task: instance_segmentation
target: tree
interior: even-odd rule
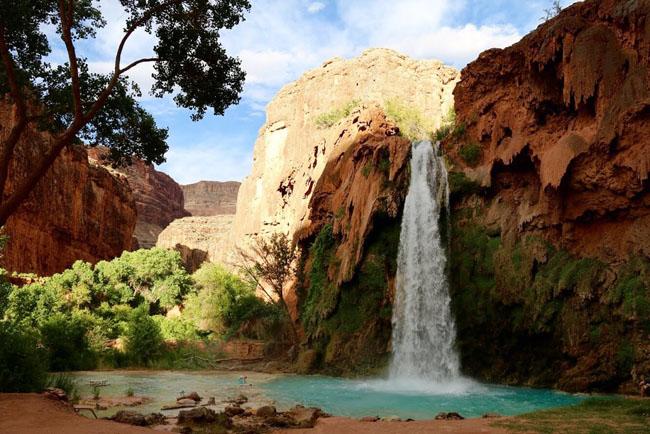
[[[250,246],[250,250],[239,249],[240,262],[239,266],[242,271],[253,280],[261,291],[273,303],[279,305],[287,316],[295,342],[298,337],[293,320],[291,319],[288,306],[284,297],[284,290],[294,277],[298,250],[286,234],[282,233],[274,233],[269,238],[257,237]]]
[[[163,342],[159,326],[151,316],[149,316],[148,305],[143,304],[132,311],[129,318],[126,336],[126,351],[129,357],[135,364],[142,365],[146,365],[154,360],[161,354]]]
[[[0,146],[0,227],[24,201],[65,147],[83,141],[92,145],[103,145],[110,148],[109,158],[115,164],[125,164],[135,155],[149,163],[162,163],[167,149],[167,130],[158,128],[152,116],[137,103],[135,98],[141,94],[138,87],[127,80],[126,75],[130,70],[144,63],[153,63],[155,72],[151,93],[158,98],[173,93],[176,105],[192,110],[192,120],[200,120],[209,108],[221,116],[227,107],[238,102],[245,75],[240,66],[240,61],[227,55],[219,40],[220,30],[232,28],[243,19],[243,13],[250,8],[249,0],[119,0],[128,18],[114,58],[113,72],[106,74],[92,73],[85,59],[77,54],[79,42],[93,37],[105,22],[94,0],[0,0],[0,99],[11,103],[14,121],[9,131],[2,131]],[[20,140],[28,128],[51,131],[53,137],[44,146],[44,151],[24,179],[13,181],[11,191],[7,188],[8,174]],[[122,55],[128,40],[139,28],[154,35],[157,40],[152,56],[123,64]],[[50,38],[43,28],[52,28],[64,44],[68,59],[64,65],[58,65],[47,61],[46,57],[51,51]]]
[[[553,0],[553,1],[550,7],[546,9],[544,9],[545,16],[541,18],[541,21],[545,22],[555,17],[561,13],[562,11],[562,7],[560,1],[561,0]]]

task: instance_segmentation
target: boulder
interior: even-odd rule
[[[180,411],[178,415],[178,423],[211,423],[217,421],[217,413],[213,410],[209,409],[205,407],[198,407],[193,409]]]
[[[259,417],[266,418],[276,416],[277,412],[276,408],[273,406],[267,405],[269,406],[264,406],[260,407],[255,411],[255,415]]]
[[[200,402],[202,399],[197,392],[192,392],[188,394],[178,398],[177,401],[178,402],[185,399],[192,400],[196,402]]]
[[[458,413],[454,412],[441,412],[436,415],[434,419],[437,420],[461,420],[466,419]]]
[[[322,412],[319,408],[312,407],[308,408],[300,405],[297,405],[284,414],[293,419],[295,425],[301,428],[310,428],[314,427],[316,421],[320,416]]]
[[[116,422],[126,424],[137,426],[147,426],[147,420],[143,414],[134,411],[120,410],[113,416],[110,419]]]
[[[245,411],[244,409],[238,406],[227,406],[224,411],[226,415],[231,416],[229,417],[240,415],[246,412]]]
[[[68,402],[68,398],[66,392],[63,390],[59,388],[47,388],[44,393],[44,395],[48,398],[61,401]]]

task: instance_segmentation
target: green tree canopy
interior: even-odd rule
[[[167,147],[167,131],[158,127],[152,117],[136,102],[141,90],[126,78],[129,71],[142,63],[153,63],[155,72],[151,93],[158,98],[171,93],[177,105],[192,110],[192,120],[201,119],[209,109],[220,116],[228,106],[238,102],[245,76],[238,59],[229,56],[220,43],[220,32],[238,24],[250,7],[249,0],[119,0],[128,18],[116,52],[113,71],[105,75],[91,71],[86,60],[79,51],[81,41],[93,38],[106,23],[95,0],[0,0],[0,97],[12,103],[15,123],[0,145],[0,226],[16,210],[66,146],[81,141],[94,145],[105,145],[111,150],[109,156],[114,163],[126,163],[134,156],[151,163],[162,163]],[[7,175],[18,144],[25,131],[29,126],[50,130],[55,136],[45,147],[41,158],[34,162],[32,171],[8,192]],[[136,59],[124,65],[122,54],[132,35],[141,29],[156,37],[151,57]],[[48,60],[55,38],[62,42],[69,60],[63,64],[54,64]]]

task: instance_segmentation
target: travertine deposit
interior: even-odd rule
[[[372,49],[363,53],[360,57],[348,60],[336,58],[305,74],[297,81],[284,87],[268,106],[266,123],[261,129],[255,147],[252,173],[242,183],[239,194],[233,236],[237,244],[245,243],[248,236],[263,235],[279,231],[292,234],[297,230],[309,226],[309,202],[326,165],[347,151],[340,143],[341,125],[351,109],[365,102],[394,103],[419,112],[434,128],[439,125],[452,104],[452,92],[458,77],[457,71],[437,61],[414,60],[388,49]]]

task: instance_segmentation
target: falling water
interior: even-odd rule
[[[396,294],[392,319],[393,325],[392,340],[393,358],[390,370],[390,380],[403,382],[448,383],[459,378],[459,359],[454,347],[455,327],[450,308],[450,300],[446,269],[446,256],[440,233],[440,214],[443,208],[447,211],[449,194],[445,164],[430,141],[421,141],[413,144],[412,150],[410,187],[406,198],[401,228],[397,267]]]

